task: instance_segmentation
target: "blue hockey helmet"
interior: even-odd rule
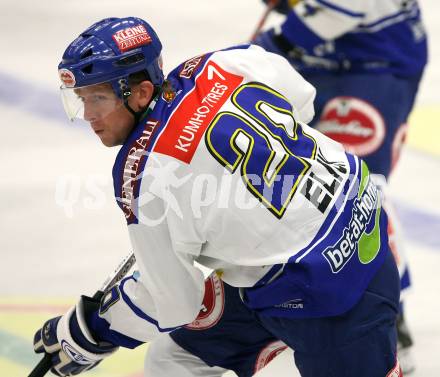
[[[161,56],[162,45],[157,35],[150,25],[142,19],[134,17],[126,17],[124,18],[106,18],[92,25],[83,32],[68,46],[63,55],[62,60],[58,67],[59,76],[62,82],[61,89],[74,89],[102,83],[110,83],[116,95],[126,102],[126,97],[130,95],[130,91],[127,92],[129,74],[145,71],[148,75],[150,81],[156,86],[161,86],[164,80]],[[76,116],[69,109],[68,114],[71,119]]]

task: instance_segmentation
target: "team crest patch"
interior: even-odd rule
[[[70,70],[66,69],[63,68],[58,71],[59,75],[60,78],[65,87],[70,88],[74,87],[76,83],[76,80],[74,75]]]
[[[116,43],[120,51],[123,52],[133,49],[137,47],[151,43],[152,39],[143,25],[138,25],[117,31],[112,37]]]
[[[192,323],[185,326],[187,328],[191,330],[205,330],[214,326],[222,317],[224,309],[224,288],[223,283],[216,273],[212,273],[205,281],[205,292],[202,307],[197,318]]]
[[[162,98],[168,103],[172,102],[176,96],[176,92],[173,90],[164,90],[162,93]]]
[[[376,108],[364,100],[352,97],[336,97],[326,104],[316,128],[330,138],[341,143],[347,151],[358,156],[364,156],[375,152],[383,142],[385,135],[385,123],[382,116]]]

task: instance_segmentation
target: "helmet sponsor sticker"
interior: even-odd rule
[[[205,281],[205,292],[202,307],[196,319],[191,323],[185,326],[187,328],[191,330],[204,330],[212,327],[218,323],[223,314],[225,302],[224,288],[223,283],[217,274],[214,271]]]
[[[347,151],[358,156],[363,156],[368,155],[374,152],[379,148],[383,141],[385,136],[385,123],[382,116],[376,108],[367,102],[358,98],[350,97],[336,97],[327,103],[322,113],[316,128],[327,136],[336,141],[341,143]]]
[[[70,70],[63,68],[58,71],[60,79],[65,87],[70,88],[75,87],[76,81],[74,74]]]
[[[112,37],[121,52],[125,52],[134,48],[151,43],[152,39],[144,26],[140,24],[140,25],[135,26],[120,30],[113,34]]]
[[[276,357],[287,348],[287,344],[279,340],[270,343],[263,348],[258,355],[255,364],[254,370],[254,374],[261,370],[266,366]]]

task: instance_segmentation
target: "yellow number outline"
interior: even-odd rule
[[[273,105],[267,102],[261,100],[256,102],[255,109],[275,127],[283,129],[289,139],[296,141],[298,137],[297,131],[298,127],[298,123],[294,117],[292,111],[287,110]],[[256,88],[261,89],[275,96],[284,100],[289,103],[288,99],[273,89],[261,83],[252,82],[244,84],[235,90],[231,98],[234,105],[263,127],[263,128],[281,143],[283,144],[284,148],[294,156],[301,160],[304,158],[293,154],[287,146],[285,146],[281,137],[272,133],[272,132],[267,126],[267,125],[251,114],[240,105],[237,101],[237,97],[241,91],[247,88]],[[275,122],[260,108],[264,104],[271,108],[277,112],[290,116],[293,121],[293,126],[292,130],[293,136],[290,136],[284,124]],[[315,159],[317,150],[316,145],[317,145],[316,140],[301,129],[302,136],[309,138],[313,143],[314,147],[310,158]]]
[[[278,141],[285,151],[285,155],[277,165],[271,177],[268,177],[268,170],[270,165],[274,159],[276,154],[268,137],[247,119],[240,115],[229,111],[225,111],[218,113],[210,124],[205,134],[205,142],[209,151],[218,162],[233,174],[241,163],[241,172],[242,178],[248,189],[255,197],[267,207],[269,211],[279,218],[283,216],[302,179],[311,166],[309,162],[299,156],[295,155],[285,144],[280,136],[276,135],[262,122],[240,106],[237,102],[236,97],[243,89],[250,87],[258,87],[269,92],[274,95],[287,101],[285,97],[268,87],[258,83],[249,83],[241,86],[234,92],[231,99],[234,106],[248,116],[264,129],[269,135]],[[212,131],[219,121],[223,116],[231,116],[236,118],[245,124],[263,138],[270,152],[270,156],[266,162],[263,171],[263,179],[270,188],[272,186],[279,172],[288,160],[290,156],[299,161],[304,167],[298,175],[289,193],[279,209],[273,206],[256,187],[252,185],[247,173],[247,166],[255,144],[254,137],[247,132],[242,128],[237,128],[229,139],[230,148],[235,152],[236,156],[235,160],[231,163],[224,158],[214,146],[211,140]],[[264,101],[258,101],[255,107],[261,114],[277,128],[282,128],[289,138],[293,140],[298,140],[297,130],[298,125],[291,111],[274,106]],[[263,103],[277,111],[291,116],[294,123],[293,130],[293,136],[290,137],[284,124],[276,123],[261,110],[261,106]],[[240,133],[245,135],[249,141],[249,145],[246,151],[241,151],[235,142]],[[302,131],[302,134],[312,140],[314,147],[310,158],[314,159],[316,154],[316,142],[314,138]]]

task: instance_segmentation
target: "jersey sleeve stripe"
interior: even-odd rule
[[[365,13],[359,12],[354,12],[345,8],[336,5],[329,2],[325,0],[316,0],[316,3],[318,3],[332,10],[354,18],[363,18],[365,15]]]
[[[121,346],[127,348],[133,349],[145,342],[134,338],[127,335],[121,333],[110,328],[110,324],[104,319],[100,317],[98,312],[94,312],[90,318],[88,318],[88,323],[90,327],[94,334],[101,340],[107,341],[115,345]]]
[[[401,11],[397,13],[387,16],[375,21],[367,24],[359,24],[358,29],[364,32],[368,31],[368,29],[372,29],[371,31],[375,32],[380,29],[403,21],[407,19],[415,18],[417,15],[408,14],[408,12]]]
[[[120,287],[121,296],[124,301],[134,314],[152,324],[155,325],[160,332],[169,332],[179,327],[165,328],[161,328],[156,320],[151,317],[144,312],[139,308],[130,300],[129,296],[125,293],[124,288],[125,283],[129,280],[136,280],[132,277],[127,277],[129,278],[126,278],[121,282]]]

